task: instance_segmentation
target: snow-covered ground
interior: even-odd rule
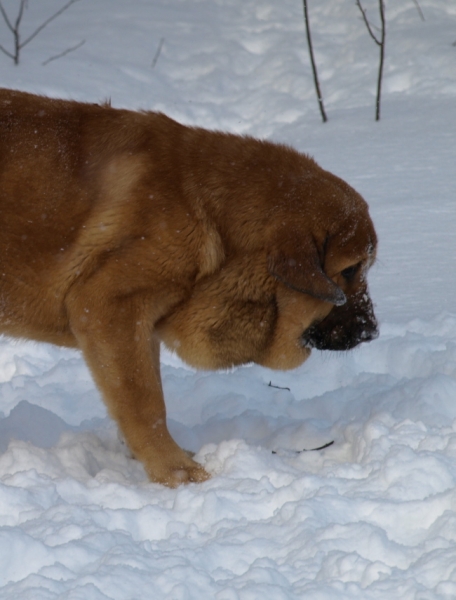
[[[349,181],[368,200],[380,238],[379,258],[370,275],[371,290],[381,324],[381,338],[346,354],[315,353],[299,370],[282,374],[250,365],[227,373],[193,372],[164,352],[163,375],[171,431],[180,444],[194,451],[214,477],[208,482],[172,490],[147,482],[141,465],[129,459],[78,352],[1,338],[0,342],[0,600],[159,600],[354,599],[448,600],[456,598],[456,46],[456,4],[448,0],[418,0],[426,21],[422,21],[414,0],[386,0],[387,46],[381,122],[373,122],[378,50],[366,30],[354,1],[322,0],[309,3],[314,44],[329,122],[321,124],[311,78],[300,0],[79,0],[23,49],[19,66],[0,53],[2,86],[88,101],[111,100],[114,106],[160,110],[183,122],[283,141],[314,155],[321,165]],[[65,2],[61,0],[30,2],[22,23],[23,39]],[[370,19],[378,24],[378,1],[363,0]],[[0,44],[11,49],[12,37],[0,19]],[[320,452],[295,453],[334,440],[334,445]],[[14,19],[18,0],[4,0],[3,5]],[[42,63],[85,40],[83,45],[60,59]]]

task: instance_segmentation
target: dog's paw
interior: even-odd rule
[[[209,479],[210,477],[209,473],[202,467],[194,463],[195,467],[187,468],[189,467],[183,468],[175,469],[171,471],[169,481],[165,482],[169,487],[176,487],[182,484],[193,483],[201,483]]]
[[[171,460],[166,464],[154,465],[149,467],[147,470],[150,480],[153,482],[162,484],[172,488],[175,488],[183,484],[194,483],[201,483],[211,478],[210,475],[204,468],[189,457],[184,450],[178,460]]]

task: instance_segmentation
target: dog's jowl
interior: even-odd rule
[[[175,443],[168,432],[158,359],[161,341],[192,365],[210,370],[251,362],[282,370],[296,367],[308,358],[312,348],[344,350],[377,336],[377,327],[365,279],[376,254],[376,236],[365,201],[344,181],[320,168],[312,159],[288,147],[239,136],[183,126],[159,113],[116,110],[110,107],[49,99],[19,92],[0,89],[0,328],[3,333],[81,349],[108,408],[135,456],[141,460],[151,480],[174,486],[184,482],[205,480],[209,474]]]

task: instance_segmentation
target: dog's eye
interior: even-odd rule
[[[349,267],[340,272],[342,273],[341,274],[347,282],[349,282],[353,280],[357,273],[360,267],[360,263],[357,264]]]

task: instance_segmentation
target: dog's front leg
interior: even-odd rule
[[[94,294],[76,294],[68,304],[71,327],[97,384],[102,393],[110,414],[116,421],[135,457],[142,462],[151,480],[173,487],[185,482],[201,482],[209,477],[206,471],[189,457],[173,440],[166,426],[166,412],[162,389],[159,364],[159,341],[154,333],[147,299],[132,297],[103,301]]]

